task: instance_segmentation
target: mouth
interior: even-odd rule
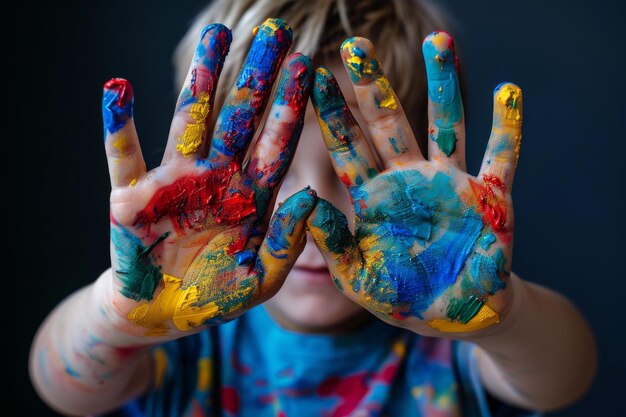
[[[334,285],[330,272],[326,266],[318,266],[318,267],[302,265],[295,265],[292,269],[292,273],[297,279],[305,282],[310,284],[319,285]]]

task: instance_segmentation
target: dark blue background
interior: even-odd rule
[[[624,314],[626,279],[624,272],[624,170],[626,105],[624,75],[624,3],[617,1],[445,1],[456,22],[452,27],[465,81],[469,170],[477,173],[491,125],[491,90],[502,80],[517,82],[524,90],[525,122],[521,156],[515,183],[516,233],[513,269],[526,279],[557,289],[575,302],[590,321],[600,345],[600,366],[595,385],[584,399],[555,416],[624,415],[622,409],[626,356]],[[12,415],[42,416],[52,415],[36,396],[27,377],[27,354],[34,332],[47,313],[68,293],[94,280],[108,265],[108,177],[101,136],[100,102],[102,82],[115,75],[132,80],[136,94],[136,119],[148,167],[154,167],[160,160],[176,95],[172,81],[171,52],[204,1],[166,2],[116,0],[100,3],[67,1],[44,5],[21,2],[19,14],[8,16],[10,34],[3,36],[5,109],[3,175],[8,192],[4,199],[4,241],[9,246],[3,275],[3,316],[8,327],[4,333],[2,373],[10,385],[2,396],[21,410]]]

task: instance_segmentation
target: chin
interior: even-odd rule
[[[353,302],[345,296],[334,286],[326,270],[327,277],[324,281],[318,277],[311,277],[308,271],[292,270],[280,291],[265,304],[273,317],[284,327],[297,331],[321,333],[332,330],[350,322],[352,318],[361,317],[367,314],[366,310]]]

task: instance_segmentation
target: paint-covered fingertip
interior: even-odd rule
[[[342,44],[340,49],[342,57],[345,59],[352,57],[357,57],[363,59],[370,57],[375,57],[376,55],[374,47],[370,40],[366,38],[360,37],[352,37],[345,40]]]
[[[518,126],[522,124],[523,112],[523,108],[522,91],[520,87],[515,84],[509,82],[505,82],[499,84],[494,90],[494,110],[495,116],[494,120],[498,123],[504,125],[511,125]]]
[[[127,80],[123,78],[112,78],[103,84],[103,89],[106,91],[114,91],[119,93],[120,97],[124,97],[126,99],[132,99],[133,95],[133,89],[131,83]]]
[[[311,81],[313,77],[313,66],[310,57],[300,52],[296,52],[287,56],[285,60],[285,67],[292,72],[295,71],[299,74],[301,73],[306,75]]]
[[[266,36],[275,37],[279,43],[284,43],[290,45],[292,41],[293,37],[292,29],[283,19],[279,18],[268,18],[259,26],[256,33],[256,37],[262,36]]]
[[[104,84],[103,90],[102,114],[105,131],[104,136],[106,140],[107,131],[112,134],[120,130],[125,125],[127,120],[132,119],[133,115],[134,94],[132,86],[130,82],[122,78],[112,78]]]
[[[447,50],[454,51],[454,42],[452,36],[448,32],[442,31],[434,31],[427,35],[424,39],[422,43],[423,48],[427,46],[433,46],[437,50],[441,52]]]
[[[345,101],[335,77],[329,69],[325,67],[318,67],[315,72],[314,79],[314,83],[311,94],[311,99],[317,114],[319,115],[329,110],[341,108],[345,105]]]
[[[200,38],[201,40],[207,36],[214,37],[223,37],[225,43],[230,45],[232,38],[232,34],[230,29],[224,25],[219,23],[213,23],[204,27],[201,33]]]
[[[348,226],[348,222],[346,216],[329,202],[322,198],[318,198],[315,208],[307,220],[307,225],[317,243],[325,250],[335,253],[344,253],[353,243],[352,236]]]
[[[310,57],[298,52],[288,56],[285,61],[277,89],[274,102],[282,105],[286,105],[292,108],[296,115],[302,116],[306,108],[306,104],[308,100],[313,77],[313,69]]]
[[[276,220],[282,219],[285,222],[293,223],[292,225],[305,221],[315,207],[318,200],[317,194],[309,187],[293,194],[281,203],[274,216]]]

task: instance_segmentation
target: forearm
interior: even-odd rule
[[[595,373],[597,359],[595,341],[590,328],[576,308],[564,297],[543,287],[524,281],[512,273],[511,280],[515,296],[510,309],[502,318],[502,322],[475,335],[469,334],[466,339],[478,345],[478,362],[483,382],[489,392],[507,402],[527,408],[541,410],[551,410],[567,405],[579,398],[588,388]]]
[[[117,331],[117,325],[110,311],[104,306],[102,292],[107,290],[107,280],[102,277],[94,283],[74,293],[60,304],[48,317],[39,329],[31,349],[30,358],[31,379],[40,396],[52,407],[64,413],[79,415],[95,413],[112,408],[141,393],[146,389],[150,378],[150,361],[146,347],[137,345],[138,338]],[[112,273],[108,269],[103,275]]]

